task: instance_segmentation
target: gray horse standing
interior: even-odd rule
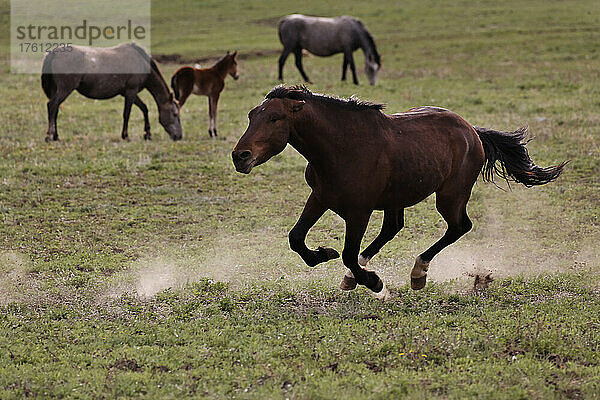
[[[125,99],[123,117],[122,138],[128,140],[128,122],[133,103],[142,111],[144,118],[144,139],[151,140],[150,126],[147,107],[137,94],[146,88],[154,98],[159,112],[159,122],[174,140],[182,139],[182,129],[179,116],[179,107],[157,66],[145,50],[133,43],[128,43],[109,48],[97,48],[73,45],[71,51],[49,53],[44,60],[41,80],[43,89],[49,100],[47,104],[48,116],[48,129],[45,141],[59,140],[56,123],[60,104],[75,90],[86,97],[93,99],[108,99],[121,94]]]
[[[284,47],[279,60],[279,80],[283,80],[283,67],[289,54],[294,53],[296,66],[306,82],[311,82],[302,68],[302,48],[315,55],[325,57],[340,53],[344,54],[342,74],[342,80],[346,80],[346,72],[349,64],[352,72],[354,84],[358,84],[353,56],[353,52],[360,47],[363,51],[365,56],[365,71],[371,85],[375,85],[377,78],[377,73],[381,65],[380,57],[377,51],[375,43],[372,37],[360,20],[349,16],[342,16],[334,18],[315,17],[297,14],[293,14],[282,18],[278,25],[278,32],[280,40]]]

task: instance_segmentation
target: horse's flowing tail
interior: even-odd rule
[[[55,53],[50,52],[44,60],[42,68],[41,82],[42,88],[44,92],[48,99],[52,98],[56,92],[57,87],[52,74],[51,68],[51,64],[53,60]]]
[[[508,181],[510,180],[521,183],[528,187],[545,184],[552,181],[560,176],[564,167],[567,162],[563,162],[558,165],[542,168],[534,164],[530,157],[526,148],[527,141],[527,128],[523,127],[513,132],[504,132],[473,126],[482,141],[485,154],[485,162],[482,172],[483,180],[493,182],[495,174],[501,177]]]
[[[177,85],[177,73],[176,73],[172,76],[171,83],[171,88],[173,89],[174,95],[176,100],[179,100],[179,91]]]

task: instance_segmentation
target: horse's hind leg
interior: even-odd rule
[[[283,82],[283,69],[285,62],[291,51],[291,49],[285,46],[280,56],[278,64],[279,67],[278,72],[278,79]]]
[[[302,61],[302,48],[300,47],[296,47],[294,51],[295,60],[295,64],[297,68],[301,74],[304,80],[308,83],[312,83],[307,76],[303,68]]]
[[[412,289],[417,290],[421,289],[425,286],[428,267],[430,262],[442,249],[455,242],[472,228],[472,223],[467,214],[466,209],[466,205],[470,195],[470,187],[469,192],[465,195],[444,194],[439,192],[436,195],[436,208],[448,225],[447,229],[443,237],[436,242],[427,250],[417,257],[415,264],[411,272],[411,285]]]
[[[317,250],[310,250],[305,243],[306,236],[311,227],[317,222],[327,209],[316,197],[312,192],[306,203],[303,211],[298,221],[289,233],[289,241],[291,249],[300,255],[307,265],[311,267],[323,262],[339,257],[339,253],[335,249],[319,247]]]
[[[145,130],[144,139],[147,140],[151,140],[150,123],[149,124],[148,110],[147,106],[141,100],[137,94],[134,100],[134,104],[142,111],[144,118],[144,132]]]
[[[72,90],[68,90],[58,87],[54,95],[47,103],[48,121],[48,129],[45,140],[46,142],[58,140],[57,125],[57,117],[59,109],[60,104],[68,97]]]

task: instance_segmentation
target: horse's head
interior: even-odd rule
[[[378,54],[369,54],[365,59],[365,72],[369,81],[370,85],[375,85],[377,81],[377,74],[381,66],[381,63]]]
[[[232,153],[233,162],[237,171],[248,175],[252,168],[265,162],[275,155],[283,151],[287,144],[293,127],[292,122],[294,114],[300,112],[304,105],[304,101],[285,98],[272,98],[264,101],[248,113],[249,125],[245,132],[236,145]]]
[[[229,51],[227,54],[228,57],[230,57],[230,66],[228,72],[230,76],[236,80],[240,77],[237,71],[237,57],[238,53],[236,50],[233,54],[229,54]]]
[[[159,122],[169,134],[172,140],[180,140],[183,133],[180,120],[180,109],[177,101],[173,97],[172,92],[169,96],[168,101],[159,107]]]

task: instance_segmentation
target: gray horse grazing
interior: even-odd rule
[[[302,48],[315,55],[325,57],[340,53],[344,54],[342,74],[342,80],[346,80],[346,72],[349,64],[352,72],[354,84],[358,84],[353,56],[353,52],[359,48],[363,50],[365,57],[365,71],[371,85],[375,85],[377,78],[377,73],[381,65],[380,57],[377,51],[375,43],[372,37],[361,21],[349,16],[344,16],[333,18],[314,17],[297,14],[293,14],[282,18],[278,25],[278,32],[280,40],[284,47],[279,60],[279,80],[283,80],[283,67],[288,56],[293,51],[296,65],[306,83],[310,81],[303,69],[302,62]]]
[[[179,116],[179,108],[157,66],[145,50],[134,44],[123,44],[110,48],[96,48],[80,46],[72,46],[72,52],[50,52],[44,60],[41,80],[43,89],[49,100],[47,104],[49,125],[45,141],[58,140],[56,121],[60,104],[75,90],[86,97],[94,99],[108,99],[120,95],[125,97],[123,116],[122,139],[128,139],[127,129],[131,108],[134,103],[144,114],[144,139],[150,140],[151,136],[147,107],[137,94],[145,88],[151,93],[158,107],[160,123],[174,141],[182,138],[182,129]]]

